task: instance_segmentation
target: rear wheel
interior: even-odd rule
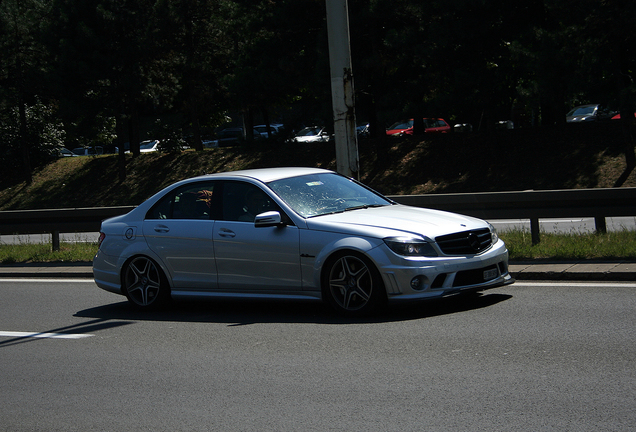
[[[386,294],[379,273],[373,264],[366,258],[358,253],[346,252],[336,256],[327,264],[323,279],[323,293],[325,298],[337,312],[347,315],[365,315],[375,310],[385,302]]]
[[[163,274],[154,261],[146,257],[136,257],[127,264],[124,274],[123,283],[124,292],[128,300],[134,305],[141,308],[153,308],[165,303],[169,297],[169,291],[168,284]]]

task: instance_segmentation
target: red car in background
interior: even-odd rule
[[[451,131],[451,128],[446,121],[440,118],[424,118],[425,132],[428,133],[447,133]],[[386,132],[387,135],[413,135],[413,128],[414,120],[411,119],[398,122],[389,127]]]
[[[620,113],[617,114],[612,117],[612,120],[620,120],[621,118]],[[636,113],[634,113],[634,117],[636,117]]]

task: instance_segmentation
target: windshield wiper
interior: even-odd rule
[[[350,207],[345,209],[344,211],[349,211],[363,209],[373,208],[377,207],[381,207],[386,206],[383,204],[364,204],[366,205],[362,205]]]
[[[331,211],[330,212],[322,213],[310,216],[308,217],[313,217],[330,215],[347,212],[348,211],[363,209],[378,207],[383,207],[387,205],[381,204],[364,204],[366,205],[355,206],[344,209]]]

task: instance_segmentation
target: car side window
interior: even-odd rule
[[[203,220],[215,218],[215,210],[217,207],[214,196],[215,182],[201,182],[187,185],[170,192],[160,200],[157,203],[147,214],[146,219],[184,219]]]
[[[264,191],[257,187],[249,183],[228,181],[224,184],[223,191],[223,208],[222,219],[226,221],[233,221],[254,222],[256,215],[269,211],[281,211],[280,209]]]

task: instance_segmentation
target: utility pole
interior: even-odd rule
[[[337,171],[346,176],[359,179],[359,162],[354,103],[354,89],[350,50],[348,8],[347,0],[326,0],[328,37],[331,78],[332,99],[336,153]]]

